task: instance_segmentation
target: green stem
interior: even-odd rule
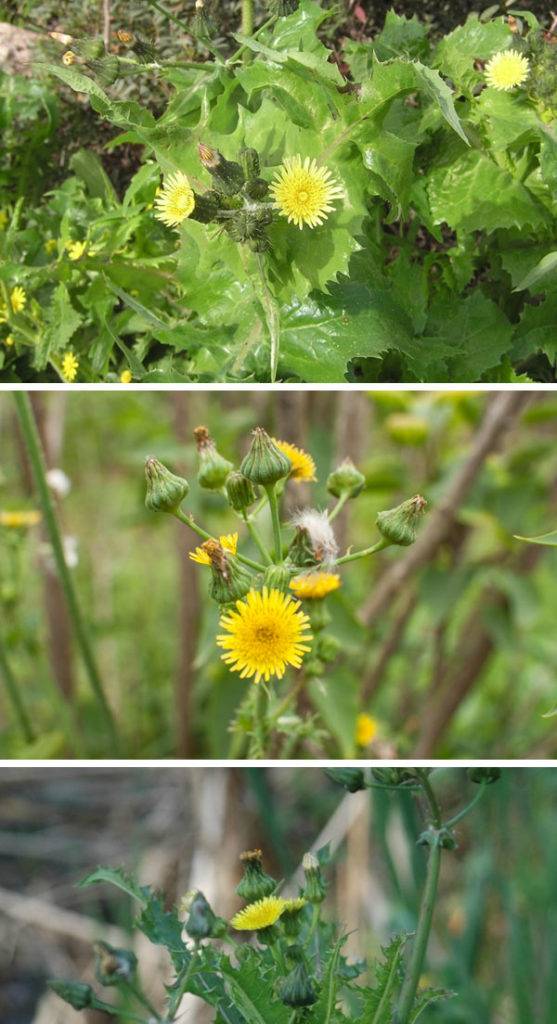
[[[199,536],[205,540],[215,540],[212,536],[196,524],[192,517],[187,515],[179,509],[173,513],[178,520],[188,526]],[[235,557],[242,563],[259,572],[265,572],[265,566],[237,553]]]
[[[125,982],[125,986],[128,990],[135,998],[149,1013],[153,1017],[155,1021],[159,1022],[161,1021],[161,1017],[148,999],[143,993],[139,986],[130,981]]]
[[[390,546],[391,542],[384,538],[383,538],[372,546],[357,552],[343,556],[336,561],[336,565],[342,565],[367,556],[372,555]]]
[[[275,551],[274,552],[274,562],[278,564],[282,561],[282,549],[281,528],[277,497],[274,483],[265,487],[270,509],[272,522]]]
[[[241,17],[241,33],[245,36],[250,36],[253,34],[254,26],[254,7],[253,0],[242,0]]]
[[[97,1009],[113,1016],[123,1017],[138,1024],[149,1024],[144,1018],[129,1012],[113,1006],[101,1000],[95,998],[91,1004],[91,1009]]]
[[[273,15],[258,28],[256,32],[252,33],[252,38],[256,39],[277,20],[276,15]],[[246,44],[241,44],[243,45],[226,60],[225,64],[228,65],[235,63],[243,54],[246,49]]]
[[[86,625],[80,607],[72,578],[66,562],[62,540],[46,476],[45,461],[40,439],[28,394],[17,391],[14,395],[21,429],[28,455],[32,468],[59,578],[62,587],[78,645],[87,675],[93,692],[105,721],[115,752],[121,748],[114,719],[106,698]]]
[[[477,792],[473,799],[458,813],[452,818],[445,823],[444,827],[451,830],[455,825],[463,819],[480,800],[487,790],[487,784],[483,781],[478,788]]]
[[[272,564],[272,559],[257,529],[252,521],[246,511],[244,511],[243,518],[251,537],[258,548],[263,558],[266,565]]]
[[[26,742],[31,743],[34,741],[35,737],[28,715],[20,695],[19,687],[8,660],[2,635],[0,633],[0,672],[4,679],[7,693],[13,708],[16,719]]]
[[[334,520],[341,511],[344,506],[349,498],[349,493],[345,491],[342,493],[333,509],[328,513],[328,518],[330,522]]]
[[[256,253],[256,260],[263,291],[263,305],[265,310],[270,339],[270,379],[271,383],[275,383],[277,374],[280,349],[280,330],[278,310],[275,301],[268,284],[263,258],[261,253]]]
[[[441,854],[441,848],[438,841],[430,849],[428,863],[426,881],[421,903],[417,928],[410,958],[396,1009],[393,1018],[393,1024],[408,1024],[415,999],[423,967],[433,916],[440,870]]]
[[[268,701],[268,696],[267,691],[263,683],[256,684],[255,699],[253,707],[253,734],[248,753],[249,759],[260,759],[264,757],[265,753],[267,725],[266,720]]]

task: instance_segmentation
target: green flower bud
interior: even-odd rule
[[[212,937],[214,928],[217,922],[217,919],[208,902],[202,893],[197,891],[190,905],[188,918],[185,925],[185,930],[190,937],[196,940]]]
[[[403,445],[420,446],[426,441],[429,434],[429,426],[426,420],[410,413],[391,414],[385,422],[385,427],[391,439],[398,443]]]
[[[317,640],[316,648],[319,656],[325,663],[331,663],[336,659],[341,649],[341,643],[337,638],[328,634],[320,634]]]
[[[365,477],[354,465],[350,458],[346,458],[329,476],[327,480],[327,490],[334,496],[339,498],[345,494],[350,498],[355,498],[360,494],[365,484]]]
[[[108,55],[96,60],[90,60],[89,66],[96,76],[100,84],[106,86],[112,85],[120,76],[120,69],[121,63],[116,55]]]
[[[240,164],[226,160],[219,152],[203,144],[198,144],[198,151],[201,162],[212,176],[217,190],[225,195],[234,195],[240,191],[245,182],[244,173]]]
[[[384,785],[398,786],[410,783],[416,783],[416,777],[412,770],[403,768],[389,767],[385,768],[372,768],[372,775],[375,780]]]
[[[206,427],[199,425],[194,431],[200,463],[197,479],[200,485],[207,489],[220,490],[225,484],[229,474],[234,469],[233,464],[220,455]]]
[[[205,6],[204,0],[196,0],[195,7],[195,11],[191,26],[192,34],[200,40],[209,40],[215,37],[217,31],[217,27],[214,20],[208,15]]]
[[[267,181],[259,176],[246,182],[244,189],[245,195],[254,200],[262,199],[267,196],[269,189],[269,185]]]
[[[289,938],[297,938],[300,932],[303,923],[302,912],[304,908],[307,904],[304,898],[287,900],[287,905],[283,911],[280,919],[285,935]]]
[[[317,1001],[317,993],[304,963],[300,962],[292,969],[286,977],[279,982],[278,991],[279,997],[282,1003],[293,1008],[310,1006]]]
[[[141,63],[152,63],[156,61],[158,56],[156,48],[152,43],[144,39],[136,38],[133,46],[133,50]]]
[[[54,980],[49,980],[47,983],[49,989],[55,993],[76,1010],[84,1009],[92,1006],[95,998],[93,989],[87,984],[75,982],[66,982]]]
[[[133,978],[137,967],[137,959],[134,953],[128,950],[115,948],[103,941],[97,941],[93,947],[95,954],[95,971],[98,981],[105,986],[111,986],[128,981]]]
[[[251,481],[240,472],[232,471],[226,481],[226,490],[229,503],[233,510],[237,512],[242,512],[248,508],[256,501],[257,495]]]
[[[260,162],[258,153],[254,148],[246,147],[241,150],[239,155],[241,163],[246,180],[257,178],[260,172]]]
[[[265,873],[262,866],[262,858],[261,849],[243,852],[240,858],[244,866],[244,874],[236,889],[236,893],[248,904],[269,896],[276,890],[277,882],[273,878]]]
[[[485,766],[486,767],[476,766],[467,769],[467,775],[470,781],[477,784],[488,783],[486,784],[491,784],[499,780],[501,776],[501,769],[497,767]]]
[[[336,769],[325,769],[325,774],[334,782],[340,785],[349,792],[353,793],[366,788],[363,773],[360,769],[347,767]]]
[[[427,503],[423,497],[417,495],[393,509],[379,512],[376,520],[376,524],[382,536],[392,544],[404,546],[409,546],[415,541],[418,521],[424,513]]]
[[[215,220],[220,208],[219,198],[218,193],[214,190],[208,190],[203,194],[194,193],[195,203],[194,209],[190,215],[190,219],[195,220],[201,223],[209,223]]]
[[[289,475],[291,468],[291,462],[274,443],[263,428],[259,427],[253,431],[253,439],[250,448],[241,465],[241,472],[254,483],[264,486],[268,486]]]
[[[271,565],[266,569],[264,579],[264,584],[267,588],[281,591],[284,593],[290,593],[289,586],[291,575],[287,568],[282,565]]]
[[[145,472],[147,483],[147,492],[145,500],[146,507],[152,511],[158,511],[172,514],[176,512],[189,491],[189,485],[186,479],[174,475],[159,461],[153,457],[148,457],[145,464]]]
[[[321,868],[318,859],[311,853],[306,853],[303,858],[302,863],[305,876],[305,885],[303,891],[303,896],[307,902],[314,904],[319,904],[325,899],[326,893],[326,884],[321,872]]]
[[[232,554],[228,552],[215,540],[209,539],[201,545],[201,549],[210,557],[212,577],[210,588],[210,596],[220,605],[232,603],[244,597],[252,588],[252,576]]]

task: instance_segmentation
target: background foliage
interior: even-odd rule
[[[177,26],[158,12],[147,26],[144,12],[134,29],[153,39],[160,68],[121,65],[115,82],[105,63],[65,68],[50,42],[31,81],[3,77],[1,114],[10,144],[4,163],[3,186],[10,224],[2,243],[5,262],[0,283],[25,285],[31,297],[26,310],[8,324],[15,345],[2,349],[5,379],[57,379],[69,345],[77,352],[82,380],[114,380],[125,369],[137,380],[269,379],[269,342],[276,318],[280,334],[279,378],[286,380],[508,381],[554,379],[555,224],[557,48],[555,38],[531,11],[522,18],[524,38],[512,34],[503,6],[448,27],[446,8],[427,10],[429,24],[390,11],[378,35],[375,19],[343,22],[334,8],[303,0],[300,9],[248,42],[237,36],[236,7],[226,8],[216,41],[228,62],[214,62],[183,28],[177,56]],[[259,150],[267,179],[286,155],[321,156],[344,186],[347,197],[320,229],[300,231],[282,221],[272,225],[267,263],[273,310],[260,286],[255,255],[213,226],[186,222],[177,236],[154,221],[151,204],[162,174],[180,169],[204,189],[211,183],[197,160],[196,145],[203,140],[232,159],[244,143]],[[533,68],[526,88],[506,94],[482,88],[484,63],[496,52],[514,46],[526,52]],[[60,179],[59,134],[61,121],[70,140],[62,166],[73,174],[42,199],[34,152],[52,150]],[[99,114],[97,152],[110,124],[108,176],[90,147],[91,108]],[[65,249],[69,240],[88,242],[87,254],[72,264]],[[59,114],[72,105],[86,109],[89,130],[80,132],[81,116]],[[52,15],[38,8],[32,23],[50,27]],[[176,57],[201,59],[202,67],[177,67]],[[131,182],[115,154],[131,169],[144,161]],[[233,59],[239,41],[253,59]],[[79,34],[85,14],[69,18]],[[113,60],[123,48],[111,42]]]
[[[96,769],[12,769],[5,771],[0,792],[0,858],[3,882],[0,892],[0,1007],[14,1024],[76,1024],[83,1019],[46,991],[45,980],[52,975],[93,980],[92,940],[100,936],[128,947],[134,906],[128,897],[108,886],[79,889],[75,883],[101,863],[122,866],[138,875],[140,882],[162,890],[170,904],[191,888],[202,886],[216,911],[227,917],[240,905],[233,891],[240,877],[239,851],[262,846],[268,871],[288,880],[326,824],[334,852],[328,875],[331,884],[325,907],[327,916],[337,916],[350,927],[349,958],[373,958],[394,931],[415,927],[417,902],[423,882],[425,852],[414,845],[423,823],[422,809],[411,796],[374,791],[339,798],[339,790],[316,768],[297,769]],[[510,769],[458,829],[458,850],[445,853],[425,982],[453,990],[456,996],[423,1016],[424,1024],[553,1024],[555,1011],[554,951],[556,770]],[[134,944],[148,995],[158,1004],[169,971],[165,950],[157,952],[136,934]],[[437,770],[445,807],[461,805],[472,789],[462,770]],[[186,1012],[194,1024],[207,1024],[196,1003],[189,1003]]]
[[[187,550],[198,542],[186,527],[144,509],[143,459],[152,453],[191,479],[187,508],[215,534],[237,528],[220,497],[196,485],[193,427],[205,422],[225,457],[238,461],[256,424],[313,452],[319,479],[311,500],[325,506],[327,473],[348,454],[366,474],[366,490],[334,521],[340,547],[363,548],[376,540],[375,514],[418,492],[428,499],[429,510],[413,548],[396,549],[342,568],[343,588],[328,599],[341,652],[321,687],[311,690],[309,697],[333,734],[331,756],[354,756],[354,717],[363,707],[380,721],[379,735],[369,751],[377,756],[555,756],[555,719],[542,717],[554,707],[557,652],[552,624],[555,595],[555,549],[521,544],[512,535],[538,536],[556,526],[556,403],[552,394],[404,393],[176,394],[121,393],[34,396],[51,467],[62,467],[72,480],[72,492],[58,504],[62,530],[76,539],[80,559],[74,574],[101,667],[105,687],[130,757],[227,756],[227,724],[247,685],[223,666],[214,643],[218,611],[208,597],[209,573],[187,559]],[[4,702],[1,750],[4,756],[112,755],[111,744],[73,649],[62,596],[39,528],[20,532],[0,527],[4,641],[37,737],[31,748],[23,742]],[[12,398],[0,398],[0,439],[3,455],[0,509],[34,507],[35,501],[17,433]],[[290,482],[286,494],[286,513],[310,500],[304,485]],[[468,482],[456,500],[452,489],[463,473]],[[15,540],[19,560],[16,574],[11,556]]]

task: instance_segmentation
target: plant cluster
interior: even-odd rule
[[[363,1020],[378,1024],[413,1024],[427,1007],[451,994],[441,989],[420,985],[436,898],[442,853],[456,848],[455,827],[476,804],[500,773],[498,769],[469,769],[469,779],[479,787],[474,797],[452,819],[444,819],[434,788],[431,769],[390,769],[374,769],[365,779],[362,772],[346,769],[328,773],[352,792],[368,786],[390,792],[409,791],[421,796],[426,808],[427,826],[417,843],[428,850],[428,864],[416,934],[396,933],[382,951],[383,959],[370,966],[374,976],[373,984],[361,983],[368,964],[348,962],[342,951],[347,937],[344,924],[326,919],[322,911],[327,891],[325,869],[329,859],[328,847],[303,857],[304,880],[296,896],[288,899],[281,895],[282,884],[265,872],[260,849],[242,853],[243,875],[235,892],[245,905],[228,921],[217,915],[201,891],[191,891],[174,907],[167,909],[161,896],[121,871],[99,867],[81,882],[82,887],[109,882],[124,891],[140,905],[135,925],[152,943],[163,946],[169,952],[173,974],[161,1012],[146,998],[137,973],[137,959],[132,950],[114,948],[102,940],[95,944],[97,983],[113,990],[119,1002],[109,1004],[89,983],[50,981],[50,988],[75,1009],[97,1009],[126,1020],[148,1024],[170,1024],[179,1019],[182,1000],[188,992],[202,999],[214,1012],[216,1020],[232,1024],[292,1024],[344,1024]],[[248,933],[250,941],[239,942],[240,935]]]
[[[238,531],[213,537],[182,509],[190,486],[153,457],[146,460],[147,509],[173,515],[205,541],[188,557],[211,570],[210,597],[221,607],[220,632],[215,641],[225,652],[221,656],[228,668],[255,683],[241,703],[231,728],[233,734],[232,755],[239,756],[248,743],[248,757],[263,757],[279,750],[282,757],[290,756],[301,741],[320,744],[327,736],[315,716],[302,714],[303,689],[312,679],[326,684],[327,668],[339,654],[339,642],[326,632],[331,620],[325,599],[342,585],[338,568],[394,545],[408,546],[415,541],[418,524],[427,502],[418,494],[393,509],[381,511],[375,520],[380,539],[363,550],[340,554],[332,522],[347,502],[359,497],[366,479],[348,458],[329,475],[326,489],[337,500],[327,511],[309,507],[298,510],[289,524],[281,522],[279,502],[287,480],[310,482],[316,478],[313,457],[298,447],[269,437],[262,427],[255,428],[249,450],[237,470],[219,451],[205,426],[195,428],[199,462],[198,483],[202,488],[221,493],[231,512],[245,528],[259,552],[258,562],[240,552]],[[261,536],[256,520],[267,507],[273,529],[273,545],[270,549]],[[358,720],[357,737],[365,747],[374,722],[365,714]],[[275,681],[281,681],[290,668],[297,673],[285,695],[275,692]]]
[[[438,41],[429,40],[427,25],[389,12],[383,29],[371,42],[345,41],[341,71],[322,39],[330,12],[311,0],[280,6],[255,33],[248,17],[234,53],[225,57],[201,3],[192,30],[211,55],[204,61],[170,61],[126,28],[119,33],[124,52],[105,51],[99,41],[63,38],[58,62],[45,69],[88,100],[101,118],[122,130],[116,141],[143,145],[146,159],[121,204],[105,181],[81,195],[46,266],[40,241],[45,211],[5,207],[1,279],[9,343],[4,372],[20,377],[65,372],[61,362],[70,345],[78,365],[71,363],[69,379],[116,380],[123,364],[134,379],[304,380],[501,381],[553,379],[555,301],[556,142],[557,40],[530,12],[470,18]],[[136,100],[115,98],[106,90],[147,74],[172,90],[166,110],[158,117]],[[13,287],[22,286],[36,306],[32,327],[9,304]],[[75,294],[62,244],[70,238],[84,244]],[[95,220],[120,226],[118,246],[95,244]],[[168,226],[166,240],[155,226],[157,213]],[[102,325],[102,352],[93,339]],[[97,206],[91,219],[91,190]]]

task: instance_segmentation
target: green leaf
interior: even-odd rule
[[[47,63],[44,66],[49,72],[57,77],[76,92],[85,94],[96,97],[109,107],[111,106],[109,98],[99,85],[92,79],[70,67],[54,65]]]
[[[233,968],[228,961],[222,961],[221,970],[227,990],[232,1002],[241,1013],[247,1024],[288,1024],[291,1016],[291,1011],[288,1007],[277,1000],[270,998],[269,983],[262,975],[261,965],[258,957],[251,957],[242,961],[238,969]]]
[[[115,886],[134,898],[144,905],[148,904],[149,892],[148,887],[141,887],[133,877],[121,869],[114,869],[107,867],[100,866],[90,873],[78,883],[79,887],[84,888],[100,883],[108,883]]]
[[[452,32],[441,39],[434,54],[434,63],[444,74],[468,92],[482,76],[474,67],[475,60],[487,60],[495,53],[512,45],[513,38],[504,17],[481,23],[476,13],[469,15],[464,25],[458,27]]]
[[[70,166],[72,170],[84,183],[89,193],[92,197],[101,199],[109,204],[116,204],[118,200],[115,190],[100,160],[94,152],[82,149],[73,154],[70,160]]]
[[[50,304],[45,313],[45,318],[48,326],[35,352],[35,364],[38,369],[44,369],[49,359],[61,353],[67,346],[69,341],[82,322],[82,318],[72,306],[69,291],[64,283],[60,283],[55,290]]]
[[[420,991],[417,996],[409,1018],[409,1024],[415,1024],[425,1009],[437,1002],[453,997],[455,994],[442,988],[429,987]]]
[[[526,356],[538,350],[543,350],[552,362],[557,355],[557,292],[547,294],[543,301],[535,305],[528,304],[524,308],[520,322],[513,337],[514,349],[518,355]]]
[[[530,289],[547,275],[557,270],[557,251],[552,251],[543,257],[514,289],[514,291],[520,291]]]
[[[533,537],[527,537],[519,535],[514,535],[515,539],[525,542],[533,544],[553,547],[557,547],[557,529],[546,534]]]
[[[407,934],[394,935],[387,947],[382,947],[384,960],[377,965],[375,984],[371,987],[363,989],[363,1000],[360,1018],[372,1024],[390,1024],[392,1017],[392,1008],[397,989],[402,977],[402,960],[405,944],[408,938]]]
[[[350,282],[346,279],[337,284],[330,285],[329,294],[313,294],[306,300],[293,302],[281,312],[281,349],[280,370],[282,376],[296,375],[308,382],[318,381],[335,382],[344,379],[348,362],[355,357],[379,356],[390,349],[400,347],[402,342],[408,350],[411,346],[411,324],[407,314],[392,298],[387,290]]]
[[[163,321],[136,299],[107,278],[106,280],[107,287],[123,301],[126,305],[137,313],[152,326],[158,329],[166,329],[169,325]]]
[[[182,938],[183,925],[174,909],[166,911],[162,899],[148,890],[148,899],[136,923],[139,928],[152,943],[165,947],[169,953],[174,966],[178,972],[189,962],[191,955]]]
[[[454,353],[448,357],[449,380],[467,382],[479,380],[484,372],[496,367],[502,356],[510,350],[512,327],[504,314],[494,302],[483,295],[481,291],[475,290],[457,305],[453,301],[439,307],[429,320],[421,344],[428,347],[430,327],[435,323],[438,332],[433,336]]]
[[[428,52],[428,38],[429,26],[415,15],[408,19],[403,15],[399,15],[393,10],[388,10],[382,31],[375,38],[372,43],[373,51],[379,60],[383,61],[396,56],[403,56],[413,58],[421,58]]]
[[[325,962],[318,1000],[313,1006],[311,1014],[311,1024],[330,1024],[334,1020],[338,1000],[339,974],[338,968],[342,946],[346,940],[346,936],[340,936],[328,954]]]

